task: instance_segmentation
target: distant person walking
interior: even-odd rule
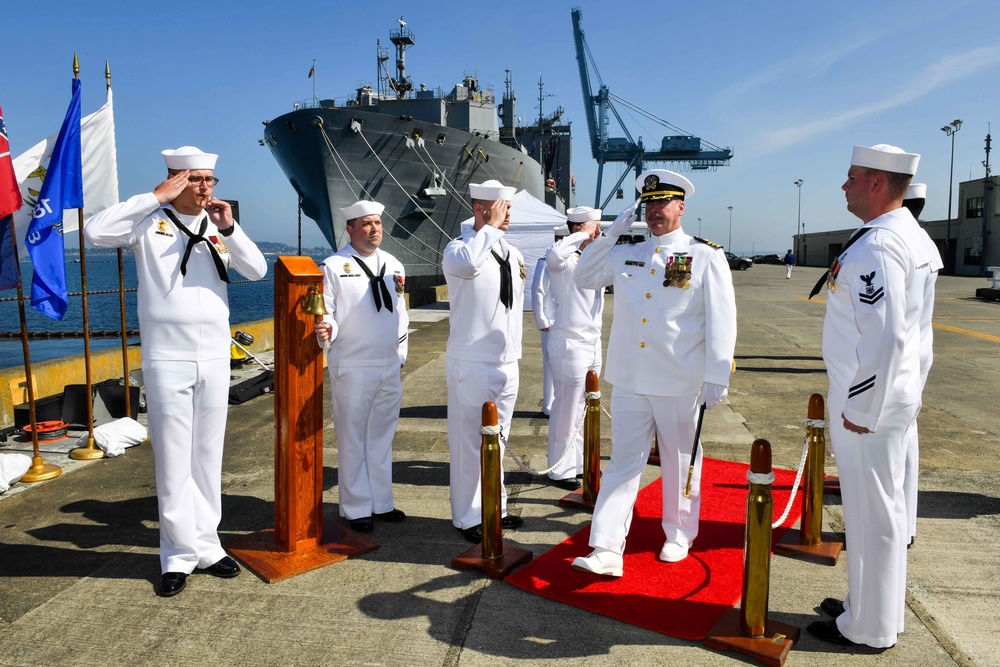
[[[788,249],[783,259],[784,264],[786,269],[786,279],[790,279],[793,267],[795,263],[795,256],[791,249]]]

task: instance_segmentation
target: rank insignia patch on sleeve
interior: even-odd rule
[[[864,292],[859,293],[859,300],[863,303],[870,305],[877,303],[884,295],[884,288],[881,286],[875,287],[874,283],[876,272],[874,271],[867,275],[860,275],[859,278],[866,284]]]

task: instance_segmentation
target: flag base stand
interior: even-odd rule
[[[56,478],[62,474],[62,468],[53,464],[45,464],[41,456],[32,457],[32,465],[19,480],[28,483],[32,483],[45,481]]]
[[[767,619],[764,638],[753,638],[743,635],[740,630],[740,608],[733,608],[728,611],[712,629],[703,641],[706,647],[720,651],[735,651],[747,656],[768,667],[783,667],[793,644],[799,641],[801,632],[798,627]]]
[[[96,446],[95,438],[89,438],[86,446],[76,448],[72,449],[69,453],[70,458],[76,460],[95,460],[105,457],[105,452]]]
[[[495,558],[487,558],[482,555],[482,544],[478,544],[451,560],[451,567],[458,570],[477,570],[494,579],[503,579],[517,567],[532,560],[533,556],[532,551],[515,547],[504,546],[504,553]]]
[[[834,540],[834,536],[829,534],[821,534],[821,543],[817,545],[805,545],[800,543],[801,532],[797,529],[789,529],[779,542],[775,544],[773,550],[775,554],[792,557],[822,565],[831,566],[836,566],[841,552],[844,548],[844,543]]]
[[[378,549],[379,545],[342,526],[338,522],[323,519],[322,540],[298,545],[294,551],[283,551],[276,545],[274,528],[250,534],[235,536],[225,541],[225,550],[267,583],[273,583]]]
[[[592,500],[586,499],[583,488],[574,491],[565,496],[558,501],[558,505],[562,507],[582,510],[588,512],[593,513],[596,502],[596,497]]]

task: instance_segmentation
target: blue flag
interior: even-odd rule
[[[68,293],[66,281],[64,240],[62,234],[62,222],[65,209],[83,208],[83,185],[82,170],[80,81],[73,78],[73,90],[71,102],[53,149],[52,155],[25,238],[26,247],[33,263],[31,306],[51,319],[62,320],[68,305]]]

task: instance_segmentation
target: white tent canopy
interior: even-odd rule
[[[554,241],[554,235],[557,228],[563,226],[565,231],[566,216],[538,199],[523,189],[512,197],[510,226],[504,239],[520,251],[524,257],[526,273],[524,306],[525,310],[531,310],[531,298],[530,289],[537,261],[544,256],[547,249]],[[463,229],[472,226],[474,219],[470,218],[461,223]]]

